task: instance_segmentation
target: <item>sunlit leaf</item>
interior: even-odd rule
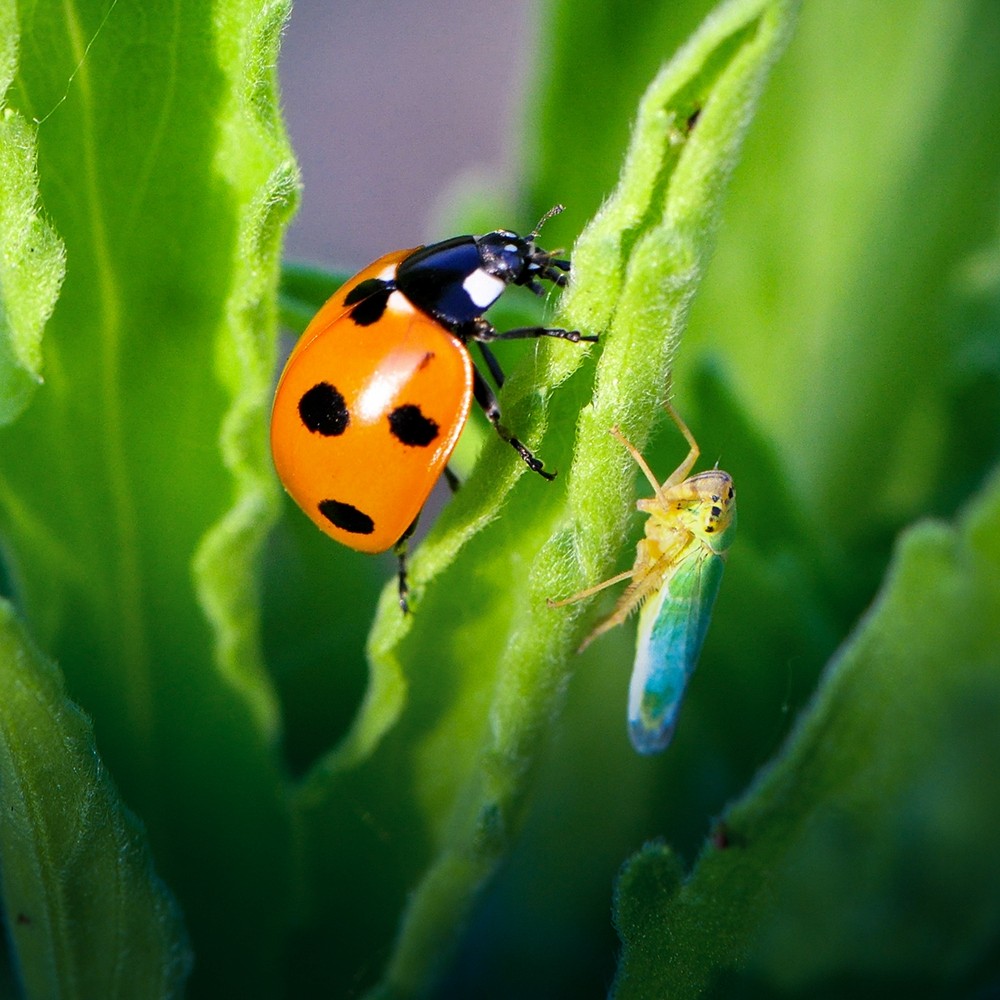
[[[4,178],[0,188],[0,426],[11,421],[21,412],[41,378],[41,338],[43,326],[51,312],[64,274],[65,263],[62,244],[44,217],[39,204],[35,166],[35,131],[23,117],[6,105],[5,96],[16,69],[18,37],[15,8],[8,4],[0,12],[0,177]]]
[[[18,420],[0,432],[0,525],[7,582],[37,643],[58,661],[74,697],[95,721],[103,757],[126,799],[145,822],[158,866],[179,897],[198,956],[192,990],[276,985],[282,960],[279,934],[291,893],[291,836],[278,755],[279,709],[260,651],[258,569],[263,539],[277,512],[279,492],[266,450],[266,420],[275,352],[279,237],[296,194],[297,173],[278,117],[274,63],[288,4],[263,0],[229,0],[189,5],[26,0],[16,6],[20,62],[7,101],[23,121],[36,122],[39,205],[65,245],[66,279],[42,341],[41,367],[45,379]]]

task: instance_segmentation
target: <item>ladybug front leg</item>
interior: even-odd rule
[[[508,431],[500,421],[500,409],[494,392],[478,370],[473,368],[473,389],[474,397],[501,438],[512,446],[518,453],[530,469],[550,481],[555,478],[555,474],[545,471],[542,463],[527,447]]]
[[[470,322],[468,331],[461,331],[460,336],[467,340],[474,340],[481,343],[490,343],[495,341],[544,337],[552,337],[576,343],[583,342],[598,342],[598,335],[585,335],[575,330],[537,326],[515,328],[507,331],[497,331],[484,317],[480,317]]]

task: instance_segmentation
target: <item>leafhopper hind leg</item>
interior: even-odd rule
[[[546,603],[549,608],[558,608],[582,601],[616,584],[632,578],[635,574],[635,568],[622,572],[602,582],[582,590],[568,597],[558,600],[547,598]],[[621,433],[617,427],[612,427],[610,431],[629,451],[640,466],[655,489],[659,491],[659,486],[644,460],[637,450]],[[595,637],[593,633],[585,641],[581,649]]]
[[[547,599],[546,603],[549,608],[558,608],[584,600],[616,584],[633,578],[635,574],[634,568],[618,574],[600,583],[560,600]],[[577,652],[581,652],[598,636],[623,621],[631,609],[631,606],[622,609],[622,599],[620,598],[613,613],[596,627],[584,640],[578,648]]]
[[[652,594],[659,588],[672,560],[672,554],[662,554],[657,558],[650,552],[648,539],[641,539],[638,545],[636,559],[632,570],[618,575],[590,590],[599,590],[625,579],[631,579],[630,584],[619,597],[611,614],[600,622],[587,636],[578,648],[577,652],[582,652],[588,645],[601,635],[624,622]]]
[[[551,608],[563,607],[586,599],[608,588],[633,576],[633,570],[628,570],[614,576],[600,583],[585,589],[563,599],[555,600],[550,598],[546,599],[547,606]]]

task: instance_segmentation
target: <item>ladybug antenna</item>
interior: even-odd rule
[[[537,238],[543,225],[552,217],[561,213],[564,211],[564,206],[560,204],[556,204],[544,214],[534,228],[528,235],[528,240],[534,242]]]

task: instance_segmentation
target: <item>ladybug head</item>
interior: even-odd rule
[[[537,279],[548,280],[559,286],[564,286],[567,280],[566,275],[570,268],[570,261],[556,257],[557,252],[549,252],[537,246],[535,241],[541,227],[549,218],[563,210],[562,205],[557,205],[544,215],[531,233],[524,237],[509,231],[499,230],[476,238],[476,243],[485,269],[491,274],[508,284],[522,285],[539,295],[544,295],[546,291]]]

